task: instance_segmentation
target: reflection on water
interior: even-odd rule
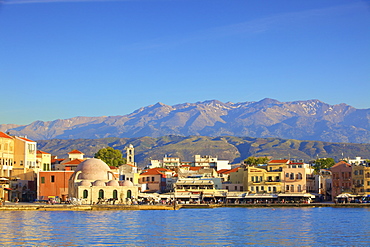
[[[73,211],[42,211],[3,211],[0,216],[1,245],[50,246],[120,246],[124,245],[133,246],[143,246],[176,245],[189,246],[202,245],[235,246],[248,245],[311,246],[324,245],[339,246],[370,245],[370,220],[370,210],[361,208],[241,208],[218,208],[214,209],[184,209],[176,211],[91,211],[87,212]]]

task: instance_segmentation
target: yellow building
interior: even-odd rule
[[[246,190],[252,193],[277,193],[281,192],[281,183],[280,181],[281,177],[281,173],[282,172],[273,170],[269,171],[263,168],[253,167],[247,167],[245,171],[244,184],[244,188],[245,186]]]
[[[352,165],[352,170],[353,190],[353,194],[360,195],[369,195],[370,193],[370,166],[367,164],[361,164],[363,163],[356,165]]]
[[[42,171],[50,171],[51,169],[51,154],[49,153],[44,152],[40,150],[37,150],[36,154],[37,160],[37,166],[41,168]]]
[[[29,139],[22,137],[14,136],[14,160],[13,171],[12,176],[18,177],[22,180],[34,180],[38,171],[41,170],[37,163],[37,158],[36,154],[37,148],[37,143]]]
[[[1,170],[0,173],[0,177],[8,177],[12,176],[13,165],[14,163],[14,139],[10,136],[2,132],[0,132],[0,166]]]

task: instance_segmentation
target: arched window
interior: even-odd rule
[[[297,174],[297,179],[302,179],[302,174],[300,173]]]
[[[84,199],[88,198],[88,190],[84,190],[83,193],[83,197]]]
[[[293,180],[294,180],[294,173],[291,173],[290,175],[290,179]]]
[[[300,192],[302,192],[301,185],[298,185],[297,187],[297,191]]]
[[[113,190],[113,199],[118,199],[118,194],[117,190]]]
[[[294,192],[294,185],[291,185],[291,192]]]
[[[99,191],[99,198],[104,199],[104,191],[105,190],[101,189]]]
[[[127,193],[127,198],[131,198],[132,194],[131,190],[128,190]]]

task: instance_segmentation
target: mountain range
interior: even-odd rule
[[[141,108],[129,114],[120,116],[80,117],[50,121],[36,121],[27,125],[4,124],[0,125],[0,131],[8,132],[12,135],[25,136],[34,140],[63,139],[94,139],[111,137],[124,138],[150,137],[155,138],[168,135],[187,136],[207,136],[211,137],[228,136],[233,136],[259,138],[276,138],[333,142],[356,143],[370,143],[370,109],[358,109],[346,104],[330,105],[318,100],[283,102],[267,98],[257,102],[225,103],[215,100],[200,102],[179,104],[171,106],[159,103]]]
[[[109,147],[119,150],[124,154],[126,145],[132,144],[135,148],[135,160],[140,168],[148,164],[151,159],[163,159],[164,156],[178,157],[184,161],[192,161],[194,155],[198,154],[203,156],[208,155],[224,160],[229,160],[231,163],[236,164],[251,156],[267,156],[275,159],[284,158],[302,159],[306,162],[319,158],[331,157],[338,161],[344,158],[353,158],[357,156],[368,158],[370,157],[370,144],[344,143],[335,143],[316,141],[304,141],[288,139],[272,138],[260,138],[225,136],[216,137],[202,136],[176,136],[172,135],[155,138],[150,137],[128,138],[115,138],[85,139],[57,139],[37,141],[38,149],[56,155],[60,158],[66,158],[68,152],[77,149],[84,153],[88,157],[93,157],[96,152],[102,148]]]

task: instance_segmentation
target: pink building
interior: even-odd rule
[[[332,177],[332,198],[335,199],[339,194],[346,193],[352,193],[352,183],[351,179],[352,173],[352,166],[344,161],[340,161],[333,166],[331,167]]]

